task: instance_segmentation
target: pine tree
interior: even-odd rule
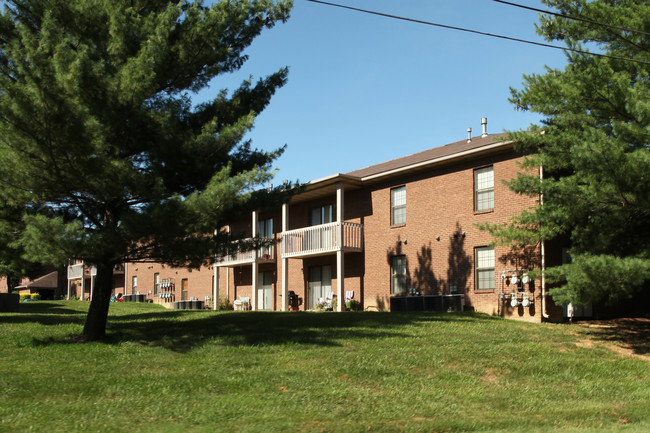
[[[113,270],[119,262],[156,261],[175,265],[198,266],[207,262],[228,240],[214,230],[235,213],[281,198],[280,190],[267,195],[256,191],[272,177],[272,163],[284,149],[267,152],[255,149],[243,138],[277,89],[286,82],[286,68],[253,83],[248,80],[230,94],[224,89],[208,102],[193,105],[192,98],[216,76],[238,70],[248,57],[243,52],[262,30],[288,18],[292,1],[251,0],[221,1],[208,5],[201,1],[123,0],[7,0],[0,21],[0,176],[3,197],[23,210],[20,246],[30,260],[44,260],[52,250],[94,264],[97,268],[95,292],[82,334],[84,340],[100,340],[105,334]]]
[[[532,125],[529,130],[510,134],[510,138],[521,143],[521,148],[528,156],[522,168],[531,170],[543,166],[544,179],[540,180],[538,174],[521,175],[509,182],[510,189],[520,193],[543,197],[543,205],[523,213],[506,226],[489,227],[501,242],[528,243],[564,239],[570,247],[571,263],[549,269],[546,276],[559,286],[550,292],[560,304],[581,304],[591,301],[615,301],[628,298],[640,289],[647,291],[650,274],[650,2],[626,0],[545,0],[548,6],[564,16],[542,15],[537,31],[549,41],[563,41],[568,48],[581,51],[590,50],[598,55],[567,51],[568,64],[563,70],[547,68],[544,74],[525,76],[523,90],[512,90],[512,101],[518,108],[542,114],[541,125]]]

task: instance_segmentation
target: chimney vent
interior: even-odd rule
[[[471,134],[472,130],[471,128],[467,128],[468,137],[467,140],[468,143],[471,142]]]
[[[481,138],[482,137],[487,137],[487,119],[488,118],[485,117],[481,118],[482,132]]]

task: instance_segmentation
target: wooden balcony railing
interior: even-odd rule
[[[335,252],[340,250],[345,251],[355,251],[360,252],[363,248],[363,232],[361,224],[345,222],[335,222],[283,232],[282,237],[282,257],[295,257],[324,254]],[[341,227],[343,232],[342,239],[339,239],[339,227]]]

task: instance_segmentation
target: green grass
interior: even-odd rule
[[[170,311],[144,304],[111,304],[108,342],[83,344],[70,342],[83,326],[87,304],[82,302],[38,302],[21,304],[20,314],[0,313],[0,432],[265,432],[280,431],[317,432],[433,432],[437,431],[580,432],[650,432],[650,363],[647,355],[627,356],[611,349],[611,344],[577,326],[521,323],[472,314],[294,313]]]

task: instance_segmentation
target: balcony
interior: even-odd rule
[[[97,268],[94,266],[86,265],[83,263],[77,263],[79,264],[69,265],[68,268],[67,275],[69,280],[76,279],[80,279],[82,275],[86,278],[94,277],[97,273]],[[124,264],[115,265],[113,272],[114,275],[123,275],[125,271]]]
[[[84,275],[84,266],[83,262],[78,264],[68,266],[67,274],[67,278],[70,280],[74,279],[78,279],[82,278],[82,275]]]
[[[341,223],[336,222],[284,232],[282,235],[282,258],[299,257],[330,254],[337,251],[354,252],[361,252],[363,248],[363,232],[361,224],[345,222]],[[342,228],[342,239],[339,239],[339,228]]]
[[[255,261],[258,263],[267,263],[276,261],[275,252],[275,245],[264,246],[256,250],[240,251],[239,250],[232,254],[227,256],[218,257],[216,261],[216,266],[221,267],[229,267],[247,264],[251,264]],[[253,238],[249,238],[244,241],[251,241]],[[270,239],[265,239],[268,241],[273,241]]]

